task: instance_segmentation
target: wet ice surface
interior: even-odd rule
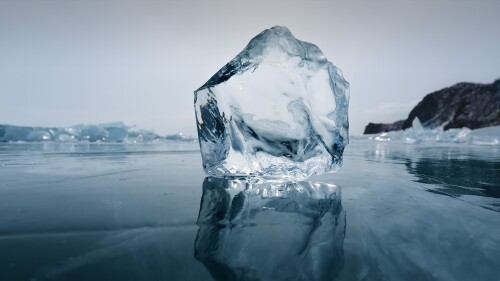
[[[100,144],[64,143],[0,144],[0,280],[255,280],[333,280],[499,280],[500,257],[500,147],[456,144],[431,146],[355,141],[346,149],[343,169],[335,174],[327,174],[311,179],[316,185],[333,188],[319,197],[311,193],[286,193],[286,188],[274,189],[262,182],[257,188],[243,189],[253,184],[204,178],[197,144]],[[311,186],[313,182],[305,182],[302,186]]]
[[[345,230],[345,214],[342,210],[340,188],[332,184],[317,182],[287,183],[275,183],[268,181],[243,180],[208,178],[203,182],[203,192],[198,219],[199,229],[195,243],[195,258],[204,264],[215,279],[222,280],[330,280],[336,276],[343,265],[342,247]]]

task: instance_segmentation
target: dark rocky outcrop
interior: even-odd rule
[[[394,131],[401,130],[403,125],[403,123],[407,120],[400,120],[393,123],[370,123],[365,127],[364,134],[374,134],[382,132]]]
[[[453,86],[428,94],[409,114],[408,118],[402,122],[398,121],[390,124],[379,124],[369,123],[365,128],[364,134],[371,134],[396,130],[406,129],[411,127],[414,119],[418,118],[424,128],[431,129],[444,125],[444,130],[455,128],[467,127],[471,129],[500,125],[500,79],[490,84],[464,83],[459,83]]]

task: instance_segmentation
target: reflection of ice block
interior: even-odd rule
[[[208,177],[203,184],[203,193],[198,220],[199,229],[195,244],[195,258],[204,264],[216,280],[332,280],[343,266],[343,243],[345,231],[345,214],[341,206],[340,187],[330,184],[314,182],[286,183],[259,181],[221,179]]]
[[[284,177],[296,180],[302,180],[312,175],[337,170],[341,165],[343,151],[348,142],[348,83],[343,77],[338,68],[328,61],[320,49],[315,45],[296,39],[286,27],[276,26],[262,32],[250,41],[246,48],[195,92],[195,106],[197,125],[204,170],[209,176],[243,176],[250,175]]]

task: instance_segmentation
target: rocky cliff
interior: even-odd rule
[[[371,134],[410,128],[415,117],[419,119],[424,128],[431,129],[444,125],[444,130],[455,128],[467,127],[471,129],[500,125],[500,78],[494,82],[490,84],[464,83],[459,83],[455,85],[429,94],[411,110],[407,119],[388,124],[373,123],[369,123],[365,128],[364,134]]]
[[[404,120],[400,120],[393,123],[370,123],[365,127],[364,134],[373,134],[383,132],[393,131],[402,130],[403,123],[407,120],[406,119]]]

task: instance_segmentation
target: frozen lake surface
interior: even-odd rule
[[[197,144],[173,143],[140,144],[36,143],[0,143],[0,280],[338,280],[500,280],[500,147],[458,144],[432,145],[381,143],[365,140],[355,140],[347,147],[341,172],[312,178],[310,182],[285,184],[204,178]]]

